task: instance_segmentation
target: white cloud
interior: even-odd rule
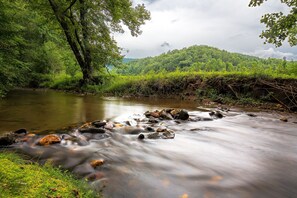
[[[251,53],[247,53],[247,54],[260,57],[263,58],[270,58],[268,57],[277,58],[282,58],[286,57],[287,60],[292,59],[296,59],[296,55],[292,54],[294,53],[286,52],[282,52],[277,50],[273,48],[268,48],[270,49],[256,50],[255,51]]]
[[[143,32],[139,37],[132,37],[128,32],[124,34],[115,36],[120,46],[130,50],[126,57],[138,57],[154,56],[169,50],[170,49],[178,49],[194,45],[208,45],[234,52],[245,53],[270,48],[274,49],[272,45],[264,45],[263,42],[258,36],[265,27],[260,22],[260,18],[264,13],[280,11],[286,12],[286,7],[279,3],[279,0],[270,0],[260,7],[252,8],[248,7],[249,0],[182,0],[135,0],[134,3],[144,3],[151,12],[152,19],[145,24],[142,28]],[[286,45],[278,50],[296,55],[297,50]],[[160,46],[165,42],[170,43],[170,46],[165,48]]]

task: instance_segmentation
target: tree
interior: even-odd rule
[[[24,27],[17,22],[21,19],[21,14],[24,10],[24,6],[18,1],[1,0],[0,3],[0,97],[5,95],[8,90],[17,84],[20,84],[24,79],[24,74],[27,70],[27,64],[21,60],[22,54],[23,53],[22,49],[26,46],[26,42],[22,36]]]
[[[290,9],[290,11],[287,15],[281,12],[275,13],[271,13],[263,15],[261,19],[261,23],[264,23],[266,26],[266,30],[262,31],[261,35],[260,36],[261,38],[265,38],[265,43],[269,43],[273,44],[277,47],[280,47],[285,40],[288,39],[289,44],[292,46],[297,45],[297,36],[296,38],[297,30],[297,0],[281,0],[281,3],[283,3],[287,5]],[[266,0],[251,0],[249,6],[253,7],[262,5]]]
[[[120,54],[120,50],[111,34],[114,32],[124,33],[122,24],[128,27],[133,37],[141,34],[140,26],[150,19],[150,13],[146,10],[144,5],[138,5],[133,8],[131,0],[60,0],[48,0],[50,6],[66,37],[67,41],[71,48],[80,67],[83,74],[83,83],[85,84],[93,81],[93,72],[94,68],[98,69],[103,68],[108,64],[112,64],[114,60],[118,60],[121,58]]]

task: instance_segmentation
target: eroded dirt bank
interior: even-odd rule
[[[176,98],[198,100],[209,99],[216,102],[226,104],[238,104],[260,106],[270,108],[274,108],[273,105],[269,105],[267,103],[278,104],[277,108],[281,109],[282,108],[291,111],[297,111],[297,79],[275,79],[259,77],[248,77],[233,75],[235,76],[214,76],[210,77],[188,76],[173,78],[156,79],[144,80],[140,82],[131,82],[107,91],[107,95],[142,97],[142,96],[149,97]]]

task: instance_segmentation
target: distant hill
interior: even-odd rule
[[[132,58],[123,58],[123,63],[128,63],[132,61],[136,60],[138,59]]]
[[[257,57],[236,53],[232,53],[212,47],[206,46],[191,46],[191,47],[180,49],[182,50],[173,50],[155,57],[151,57],[140,59],[127,59],[125,63],[125,67],[118,69],[118,73],[123,74],[133,74],[131,75],[145,74],[149,72],[159,73],[160,72],[171,72],[176,70],[185,71],[247,71],[251,69],[255,70],[259,68],[264,69],[268,68],[272,70],[282,65],[284,61],[281,59],[275,59],[271,58],[267,59],[262,59]]]

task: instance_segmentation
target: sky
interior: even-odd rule
[[[291,47],[288,43],[284,43],[282,47],[276,48],[270,44],[264,44],[264,40],[259,37],[261,31],[265,29],[264,25],[260,23],[260,19],[263,14],[282,11],[287,12],[288,8],[278,0],[270,0],[259,7],[248,7],[249,0],[133,0],[134,5],[139,4],[145,4],[146,8],[151,12],[151,20],[147,21],[145,25],[141,26],[142,34],[137,37],[132,37],[127,28],[124,34],[114,34],[115,38],[119,46],[123,48],[123,55],[128,58],[141,58],[151,56],[155,56],[174,49],[180,49],[194,45],[206,45],[229,51],[267,58],[269,57],[282,58],[285,56],[288,60],[293,59],[297,59],[297,47]]]

